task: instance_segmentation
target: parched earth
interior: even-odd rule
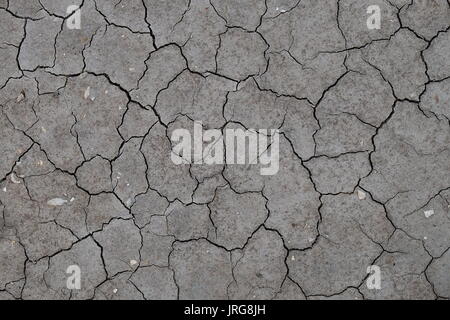
[[[0,0],[0,299],[450,299],[450,0]],[[263,177],[254,165],[173,164],[171,133],[178,128],[192,129],[194,121],[201,121],[205,128],[279,129],[279,173]],[[381,10],[381,29],[369,29],[367,7],[377,4]],[[70,266],[79,266],[81,288],[69,289]],[[381,288],[368,287],[371,266],[380,267]],[[75,15],[66,10],[71,4],[81,7],[80,30],[69,26]]]

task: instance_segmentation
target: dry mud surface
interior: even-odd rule
[[[450,58],[450,3],[445,0],[177,0],[0,0],[0,299],[450,299]],[[256,128],[279,129],[279,169],[276,175],[263,176],[248,165],[175,165],[171,160],[171,133],[178,128],[192,129],[194,121],[201,121],[206,128]],[[381,28],[369,30],[366,21],[370,4],[381,8]],[[72,4],[81,7],[81,29],[70,28],[68,23],[74,16],[65,10]],[[81,289],[68,289],[69,266],[79,266]],[[380,267],[381,289],[367,287],[370,266]]]

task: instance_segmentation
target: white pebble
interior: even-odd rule
[[[424,214],[426,218],[428,218],[432,216],[433,214],[434,216],[434,210],[427,210],[423,212],[425,213]]]
[[[48,200],[47,203],[48,205],[53,206],[61,206],[65,204],[66,202],[67,204],[67,200],[66,200],[59,198],[53,198],[55,199]]]
[[[364,200],[366,197],[366,193],[362,191],[359,190],[357,191],[358,197],[360,200]]]
[[[19,103],[25,99],[25,96],[23,92],[21,93],[19,93],[21,94],[17,97],[16,102]]]
[[[130,260],[130,265],[133,266],[137,264],[138,262],[135,260]]]
[[[90,88],[89,86],[85,89],[84,94],[84,99],[87,99],[89,97],[90,93]]]
[[[20,184],[20,180],[18,179],[14,173],[12,173],[10,177],[11,181],[15,184]]]

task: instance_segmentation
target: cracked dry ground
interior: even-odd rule
[[[445,0],[247,0],[121,0],[0,0],[0,299],[436,299],[450,299],[450,124],[450,3]],[[254,166],[226,165],[175,165],[170,161],[171,133],[177,128],[192,128],[195,119],[208,128],[280,128],[280,169],[275,176],[261,176]],[[382,24],[380,30],[367,30],[367,6],[377,4],[381,9]],[[81,290],[66,289],[67,269],[72,264],[81,268]],[[368,265],[381,268],[381,290],[369,290],[366,285]],[[81,6],[81,30],[69,29],[67,8],[73,4]]]

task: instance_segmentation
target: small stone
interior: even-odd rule
[[[113,289],[113,293],[116,294],[118,291],[118,289]]]
[[[17,96],[16,102],[19,103],[25,99],[25,96],[23,92],[21,92],[18,97]]]
[[[15,184],[20,184],[20,181],[14,173],[12,173],[10,177],[11,181]]]
[[[291,259],[293,261],[295,261],[295,256],[292,256]]]
[[[362,191],[359,190],[357,191],[358,197],[360,200],[364,200],[366,197],[366,193]]]
[[[87,99],[89,97],[90,93],[90,88],[89,86],[85,89],[84,94],[84,99]]]
[[[61,206],[65,204],[66,202],[67,204],[67,200],[66,200],[59,198],[53,198],[55,199],[48,200],[47,203],[48,205],[53,206]]]
[[[426,218],[428,218],[432,216],[433,214],[434,216],[434,210],[427,210],[423,212],[425,213],[424,214]]]
[[[135,260],[130,260],[130,265],[133,266],[137,264],[138,262]]]

